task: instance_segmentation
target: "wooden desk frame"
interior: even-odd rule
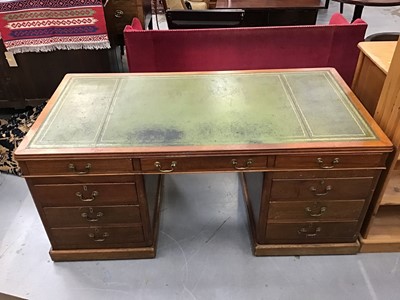
[[[284,70],[285,74],[300,72],[326,72],[332,75],[356,111],[362,118],[374,137],[366,140],[348,139],[344,140],[258,144],[200,145],[86,148],[82,147],[32,147],[49,127],[46,122],[68,82],[68,76],[61,84],[16,152],[17,157],[52,245],[50,255],[54,261],[104,259],[153,258],[156,254],[159,213],[163,191],[162,175],[168,173],[237,172],[241,178],[247,208],[255,255],[355,254],[359,251],[358,236],[367,210],[374,201],[371,191],[376,185],[382,171],[387,168],[386,160],[393,146],[334,69]],[[222,76],[233,74],[267,74],[283,70],[194,73],[187,74],[218,74]],[[95,78],[114,76],[108,73]],[[132,74],[118,74],[117,76],[132,76]],[[88,75],[69,75],[74,78]],[[180,77],[179,73],[169,74]],[[261,196],[252,197],[255,193]]]

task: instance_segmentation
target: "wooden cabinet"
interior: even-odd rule
[[[373,192],[380,176],[382,168],[379,163],[354,169],[338,164],[327,170],[323,170],[323,165],[314,171],[296,169],[265,173],[263,181],[264,191],[258,195],[254,190],[254,175],[245,174],[243,180],[246,191],[249,213],[253,215],[250,219],[254,220],[255,233],[257,232],[255,248],[256,255],[279,255],[283,253],[287,255],[299,253],[299,245],[309,245],[309,250],[316,251],[315,253],[324,253],[324,250],[318,252],[320,246],[330,247],[330,252],[347,253],[358,253],[359,245],[357,241],[364,217],[371,202]],[[260,205],[259,211],[251,209]],[[255,198],[261,196],[261,201]]]
[[[148,213],[150,209],[154,210],[156,198],[152,197],[146,198],[145,186],[142,177],[133,175],[117,175],[118,171],[108,172],[106,176],[92,176],[96,173],[84,174],[77,174],[69,168],[69,164],[65,164],[65,175],[50,178],[44,176],[28,163],[25,172],[31,174],[27,181],[53,248],[50,253],[53,260],[65,260],[65,250],[74,260],[100,258],[147,258],[156,256],[154,250],[148,247],[153,245],[155,228]],[[59,174],[58,168],[52,169],[51,165],[46,165],[49,169],[48,174]],[[117,160],[112,163],[120,164],[124,160]],[[157,186],[150,187],[156,191]],[[109,249],[113,249],[111,254]]]
[[[142,24],[143,27],[145,27],[145,14],[151,10],[150,5],[150,0],[110,0],[106,1],[103,1],[104,5],[104,11],[107,24],[107,30],[112,43],[118,45],[124,45],[123,36],[123,31],[126,25],[130,25],[134,17],[138,18]]]
[[[375,112],[378,102],[389,68],[395,50],[396,42],[389,42],[381,41],[379,42],[363,42],[359,43],[360,54],[354,78],[352,85],[352,89],[358,98],[367,109],[369,113],[373,116]]]
[[[378,186],[375,196],[377,198],[367,215],[366,221],[362,229],[361,252],[377,252],[400,251],[400,165],[399,160],[400,134],[399,114],[400,108],[400,42],[365,42],[360,44],[361,53],[353,86],[362,103],[367,107],[374,118],[387,135],[392,141],[395,147],[395,152],[389,157],[390,167],[383,174]]]
[[[143,0],[110,0],[106,2],[104,8],[106,20],[107,20],[108,27],[107,27],[109,35],[122,34],[123,30],[126,25],[131,24],[133,17],[137,17],[143,24],[144,18]]]
[[[5,49],[4,45],[0,39],[0,75],[1,73],[0,80],[0,108],[7,107],[15,107],[20,108],[19,102],[22,100],[22,96],[20,93],[20,88],[17,83],[18,82],[17,73],[17,69],[10,67],[5,55]]]
[[[387,167],[386,161],[393,148],[391,143],[333,69],[303,69],[279,71],[196,72],[188,74],[76,74],[67,76],[17,150],[16,155],[27,181],[52,246],[50,253],[54,260],[133,258],[153,257],[156,252],[157,228],[162,190],[162,178],[168,174],[223,172],[236,172],[242,179],[255,255],[352,254],[359,252],[358,236],[380,175]],[[338,115],[341,122],[333,122]]]
[[[35,106],[50,98],[63,78],[68,73],[81,73],[90,72],[97,73],[122,72],[121,54],[114,46],[111,50],[70,50],[72,51],[61,50],[39,53],[21,53],[14,56],[17,66],[12,68],[3,60],[5,48],[1,52],[1,59],[0,68],[4,69],[5,77],[0,77],[0,93],[4,94],[5,99],[0,99],[0,108],[4,107],[21,109],[27,106]]]
[[[111,49],[97,50],[59,50],[48,52],[42,52],[38,53],[34,52],[14,54],[13,58],[17,66],[10,67],[8,62],[5,57],[6,50],[1,39],[0,42],[0,108],[11,108],[22,109],[28,106],[35,106],[50,98],[61,81],[67,73],[98,73],[123,72],[120,50],[113,45]],[[115,31],[110,32],[110,40],[114,40]],[[122,36],[122,29],[120,33]]]
[[[293,1],[266,1],[244,0],[240,1],[220,0],[216,0],[215,7],[219,9],[244,9],[245,11],[244,18],[242,22],[242,26],[252,27],[255,26],[277,26],[300,25],[312,25],[316,24],[318,10],[324,8],[324,4],[319,0],[303,1],[299,0]]]

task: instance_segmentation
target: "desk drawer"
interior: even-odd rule
[[[373,177],[357,177],[355,178],[340,178],[306,179],[273,179],[271,190],[270,199],[275,201],[284,200],[329,200],[368,199],[373,191],[375,181]]]
[[[132,159],[67,159],[65,160],[42,160],[26,161],[26,164],[29,174],[23,174],[26,175],[81,175],[104,174],[132,173],[133,171]]]
[[[50,229],[52,246],[54,250],[69,249],[105,248],[144,246],[146,245],[142,227],[140,226],[119,226],[117,227],[94,227],[60,228],[54,228]]]
[[[186,172],[207,171],[234,171],[257,170],[265,169],[267,166],[267,156],[223,156],[221,157],[194,157],[190,158],[184,157],[172,157],[167,159],[163,158],[145,158],[141,159],[141,168],[143,172],[156,173]]]
[[[141,223],[141,220],[139,206],[131,205],[117,205],[115,206],[78,207],[45,207],[44,211],[49,227],[53,228],[58,227],[79,227],[108,224]]]
[[[266,238],[267,243],[308,243],[331,242],[351,242],[356,240],[358,236],[358,221],[351,221],[347,222],[315,222],[293,223],[267,223]]]
[[[275,161],[275,168],[290,169],[329,169],[352,168],[368,168],[377,167],[384,168],[387,156],[386,154],[324,154],[320,155],[317,154],[313,155],[277,155]]]
[[[272,202],[269,204],[268,219],[271,222],[282,220],[300,221],[321,220],[341,221],[350,220],[358,220],[365,204],[365,200],[346,200],[342,201],[286,201]]]
[[[33,185],[30,189],[35,200],[39,202],[43,206],[79,206],[88,205],[92,206],[103,205],[121,205],[128,204],[133,205],[138,204],[138,200],[135,183],[132,182],[128,183],[96,183],[74,184],[69,184]]]

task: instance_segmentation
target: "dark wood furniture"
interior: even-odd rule
[[[245,11],[241,9],[219,9],[197,10],[172,10],[168,9],[164,12],[166,17],[169,30],[170,29],[182,29],[205,28],[223,28],[238,27],[242,26]]]
[[[5,107],[10,107],[19,106],[18,100],[23,98],[20,94],[20,89],[17,84],[18,80],[14,69],[9,67],[9,63],[4,54],[5,50],[4,44],[0,41],[0,74],[2,74],[0,77],[0,108]]]
[[[380,7],[389,6],[396,6],[400,5],[400,1],[398,0],[332,0],[334,1],[342,3],[353,4],[355,5],[352,19],[352,23],[355,19],[361,18],[364,6],[376,6]]]
[[[216,4],[216,8],[223,9],[245,9],[245,17],[243,22],[244,26],[270,26],[293,25],[312,25],[316,24],[317,15],[319,9],[323,9],[326,5],[320,0],[273,0],[269,1],[259,0],[217,0]]]
[[[242,177],[255,255],[336,254],[357,253],[359,249],[358,236],[380,174],[386,167],[386,158],[392,150],[392,145],[334,69],[299,69],[291,70],[141,74],[67,75],[16,152],[17,157],[52,245],[50,253],[53,260],[109,259],[154,257],[156,253],[157,230],[162,189],[162,175],[180,173],[236,172]]]
[[[6,75],[4,79],[0,79],[0,91],[4,89],[4,96],[0,103],[0,108],[9,108],[22,109],[28,106],[35,106],[50,98],[63,78],[68,73],[83,73],[92,72],[96,73],[118,72],[122,72],[122,66],[121,57],[119,51],[114,47],[108,50],[59,50],[50,52],[34,53],[25,53],[15,54],[14,57],[17,67],[10,67],[5,57],[5,52],[4,45],[0,45],[1,49],[0,67]]]
[[[17,64],[17,67],[10,67],[5,57],[5,49],[3,44],[0,40],[0,69],[1,73],[6,75],[0,77],[0,108],[11,108],[22,109],[28,106],[34,106],[43,102],[44,100],[49,99],[63,78],[67,73],[99,73],[120,72],[124,71],[121,60],[122,48],[117,47],[123,45],[123,30],[125,25],[130,24],[133,17],[138,17],[143,23],[146,9],[150,12],[150,1],[134,0],[110,0],[108,1],[103,1],[108,33],[112,47],[110,50],[86,50],[58,51],[35,53],[23,53],[14,55],[14,59]]]
[[[123,35],[122,33],[125,26],[130,24],[134,17],[138,18],[145,28],[145,19],[146,13],[151,13],[150,0],[109,0],[107,1],[103,1],[104,5],[104,10],[107,26],[107,30],[112,43],[119,46],[123,46]]]

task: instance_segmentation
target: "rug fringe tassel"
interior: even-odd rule
[[[48,52],[58,50],[95,50],[110,49],[111,47],[109,42],[89,43],[79,44],[75,43],[71,44],[61,43],[60,44],[56,43],[49,45],[27,46],[22,46],[10,48],[6,49],[14,54],[29,52]]]

